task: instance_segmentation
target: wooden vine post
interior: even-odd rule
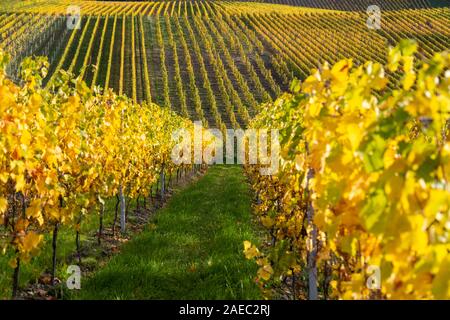
[[[314,222],[314,208],[311,199],[312,191],[310,188],[310,183],[314,176],[314,168],[308,168],[307,175],[306,186],[306,190],[308,202],[306,214],[307,222],[307,260],[308,282],[308,300],[318,300],[317,274],[317,266],[316,262],[317,258],[317,228]],[[308,145],[306,143],[306,151],[309,155]]]

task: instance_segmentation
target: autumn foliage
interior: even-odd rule
[[[48,64],[44,58],[26,58],[21,67],[22,84],[18,85],[10,81],[4,71],[9,57],[0,52],[0,223],[6,227],[8,238],[0,244],[4,252],[10,250],[15,254],[9,265],[17,269],[21,262],[27,262],[38,253],[45,234],[61,224],[68,224],[78,229],[82,216],[88,214],[98,214],[97,206],[106,199],[119,193],[119,189],[125,189],[129,198],[135,198],[139,195],[147,196],[163,169],[168,176],[175,168],[169,157],[173,145],[178,141],[172,141],[172,131],[190,126],[190,121],[184,119],[167,109],[151,104],[138,105],[125,97],[115,95],[111,90],[105,92],[95,87],[92,91],[81,79],[61,70],[46,88],[42,89],[42,80],[47,74]]]
[[[256,212],[260,220],[272,236],[271,246],[260,250],[246,241],[244,250],[248,258],[255,258],[260,266],[259,282],[269,296],[273,287],[286,277],[304,278],[313,267],[318,269],[317,283],[321,295],[346,299],[367,298],[414,299],[450,299],[450,189],[449,185],[450,157],[449,124],[450,102],[450,53],[437,54],[430,60],[416,62],[414,56],[418,47],[414,41],[403,41],[390,51],[387,66],[369,61],[356,67],[350,59],[342,60],[333,66],[323,65],[302,82],[293,81],[290,93],[283,94],[274,102],[262,106],[261,113],[252,121],[252,127],[279,128],[282,152],[280,171],[277,176],[267,177],[258,175],[257,167],[247,167],[257,194]],[[379,291],[369,289],[365,283],[373,271],[373,265],[381,270],[381,287]],[[387,72],[402,71],[401,87],[387,91]]]

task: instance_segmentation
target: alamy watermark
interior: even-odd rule
[[[79,266],[75,265],[69,265],[67,269],[67,274],[69,274],[69,276],[66,281],[66,285],[69,290],[80,290],[81,288],[81,270]]]
[[[369,29],[373,30],[377,30],[381,29],[381,10],[379,6],[375,5],[371,5],[367,8],[366,12],[368,15],[368,19],[366,20],[366,24]]]
[[[67,7],[66,11],[67,17],[66,25],[68,30],[80,29],[81,27],[81,10],[80,6],[72,5]]]
[[[272,175],[278,173],[280,148],[278,129],[227,129],[225,133],[218,129],[204,129],[200,121],[196,121],[192,130],[182,129],[175,131],[172,135],[172,139],[177,142],[172,150],[171,159],[175,165],[186,164],[237,164],[260,165],[260,175]]]
[[[368,289],[373,290],[377,290],[381,289],[381,271],[379,266],[373,265],[369,265],[367,268],[367,274],[369,274],[366,281],[366,285]]]

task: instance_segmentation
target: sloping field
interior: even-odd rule
[[[366,25],[367,13],[314,9],[262,3],[205,1],[182,1],[136,2],[37,0],[3,6],[9,11],[0,15],[0,44],[15,57],[9,70],[17,70],[19,61],[30,55],[48,55],[51,65],[47,83],[60,68],[82,76],[89,86],[99,85],[127,95],[138,101],[152,101],[171,108],[182,115],[215,127],[243,127],[256,112],[257,104],[270,100],[285,90],[293,77],[304,78],[314,68],[326,61],[333,63],[345,57],[353,57],[356,64],[371,60],[384,62],[388,45],[393,45],[403,38],[417,39],[421,48],[420,55],[430,57],[435,53],[450,48],[450,8],[407,9],[383,12],[381,30],[371,30]],[[81,16],[80,29],[69,30],[66,26],[68,17],[66,13],[69,5],[79,5]],[[307,0],[289,3],[308,6]],[[400,75],[393,74],[392,89]],[[412,1],[412,5],[418,8],[423,1]],[[407,1],[393,1],[399,5]]]
[[[304,7],[340,10],[353,11],[365,11],[369,6],[374,5],[379,6],[381,10],[390,10],[413,9],[420,9],[434,7],[448,6],[445,1],[425,0],[330,0],[257,0],[254,2],[281,4]]]

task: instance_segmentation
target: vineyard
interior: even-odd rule
[[[433,5],[437,5],[437,3],[429,0],[396,0],[392,1],[386,0],[377,0],[373,1],[369,0],[356,0],[350,1],[346,0],[342,1],[312,0],[260,0],[254,2],[259,2],[275,4],[281,4],[311,8],[316,8],[340,10],[351,11],[366,11],[367,8],[372,5],[377,5],[383,10],[417,9],[429,8]]]
[[[165,205],[165,191],[176,181],[191,183],[205,174],[207,165],[174,164],[170,159],[175,144],[172,133],[181,129],[193,132],[193,121],[200,121],[204,128],[233,129],[277,129],[280,133],[280,172],[272,177],[259,174],[260,166],[244,165],[242,171],[249,188],[240,191],[254,193],[253,213],[265,235],[259,240],[250,235],[236,234],[243,266],[257,280],[248,285],[249,295],[244,295],[231,285],[230,298],[259,297],[253,291],[257,286],[262,297],[277,299],[450,299],[450,202],[448,178],[450,158],[449,134],[450,92],[450,7],[441,2],[424,0],[335,1],[321,0],[221,1],[196,0],[143,1],[25,0],[0,3],[0,206],[0,246],[6,255],[0,257],[0,298],[15,297],[46,270],[53,291],[65,266],[75,259],[82,265],[82,246],[93,246],[107,239],[124,243],[134,236],[127,226],[128,219],[148,222],[150,213]],[[378,5],[381,10],[381,27],[375,29],[367,27],[369,5]],[[203,178],[212,183],[234,183],[235,170],[227,181],[220,168]],[[374,289],[365,286],[374,266],[380,266],[381,285]],[[95,286],[85,295],[95,298]],[[202,205],[191,189],[190,198]],[[199,181],[201,192],[209,189]],[[244,197],[229,201],[251,201]],[[231,210],[224,202],[220,210]],[[102,281],[94,277],[90,286]],[[173,232],[167,221],[167,233]]]
[[[427,58],[450,47],[449,9],[445,8],[394,11],[385,13],[382,30],[372,31],[366,27],[365,13],[336,11],[317,12],[301,8],[289,8],[280,13],[277,7],[255,4],[199,1],[143,2],[104,3],[88,1],[80,2],[81,13],[90,12],[81,16],[79,29],[67,30],[65,17],[66,3],[57,5],[48,0],[39,5],[22,6],[13,14],[4,14],[1,21],[4,46],[15,58],[9,70],[16,70],[24,57],[35,55],[49,56],[50,73],[43,82],[47,84],[60,68],[81,76],[90,87],[112,88],[115,92],[125,94],[137,102],[146,101],[169,107],[182,116],[201,121],[207,126],[220,128],[245,127],[250,117],[254,116],[258,104],[273,99],[286,89],[293,77],[304,79],[313,67],[326,61],[333,63],[347,57],[354,57],[357,64],[367,60],[386,62],[387,47],[405,38],[417,39],[423,57]],[[391,74],[392,80],[399,79],[399,75]],[[36,31],[24,33],[30,27]]]

